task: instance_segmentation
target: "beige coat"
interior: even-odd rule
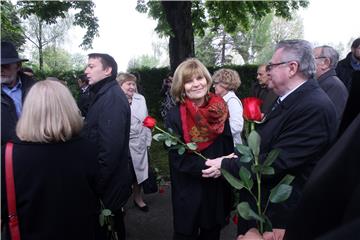
[[[142,95],[135,93],[132,100],[131,109],[131,116],[130,139],[130,150],[137,181],[139,184],[148,178],[148,157],[147,148],[150,147],[152,138],[151,130],[148,128],[143,126],[143,120],[148,114],[145,98]]]

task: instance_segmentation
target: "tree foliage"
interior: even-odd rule
[[[26,42],[25,38],[22,33],[23,33],[23,30],[20,24],[20,19],[17,17],[16,12],[15,6],[9,1],[1,1],[1,40],[4,41],[9,41],[13,43],[17,49],[21,49],[19,48]]]
[[[182,41],[189,42],[194,41],[194,34],[202,37],[205,33],[205,29],[210,28],[213,32],[223,26],[226,33],[233,33],[239,29],[246,31],[250,29],[251,25],[253,19],[259,20],[268,14],[274,12],[276,16],[280,16],[285,18],[290,19],[293,11],[303,7],[308,7],[308,1],[300,1],[296,0],[284,1],[191,1],[191,13],[184,12],[184,8],[188,6],[178,4],[178,2],[152,1],[139,0],[136,8],[139,12],[148,13],[150,17],[158,20],[158,24],[155,30],[160,34],[170,36],[170,56],[171,68],[174,69],[173,63],[180,63],[177,61],[171,61],[180,57],[175,54],[181,54],[182,61],[187,56],[192,56],[196,53],[189,47],[183,48],[184,51],[191,51],[193,52],[180,53],[171,49],[176,48],[181,49],[181,47],[171,45],[172,39],[179,35],[183,35],[184,30],[173,24],[170,21],[179,16],[183,19],[187,19],[191,21],[191,34],[184,36],[187,38]],[[182,43],[176,43],[181,45]]]
[[[92,47],[92,42],[95,36],[98,36],[98,19],[94,15],[94,10],[95,4],[91,1],[18,1],[17,5],[19,9],[20,16],[25,19],[35,15],[42,21],[49,25],[54,24],[58,21],[59,18],[64,19],[67,15],[70,9],[79,10],[74,16],[74,20],[73,24],[81,27],[82,28],[86,28],[87,31],[83,37],[83,42],[79,45],[85,49],[88,49]]]

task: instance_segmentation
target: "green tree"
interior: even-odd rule
[[[274,11],[277,16],[281,16],[285,18],[291,18],[291,11],[308,5],[308,1],[300,1],[296,0],[284,1],[162,1],[158,2],[152,1],[139,0],[136,8],[139,12],[148,13],[151,17],[158,20],[158,25],[155,30],[161,34],[170,36],[169,41],[170,67],[173,72],[178,64],[186,58],[195,55],[194,44],[194,35],[204,35],[205,29],[209,27],[215,30],[222,26],[227,33],[232,33],[240,27],[246,30],[250,28],[251,18],[260,19],[270,12]]]
[[[88,49],[92,47],[92,42],[94,37],[98,36],[98,30],[99,26],[97,17],[95,17],[94,12],[95,4],[91,1],[18,1],[17,5],[19,8],[20,16],[25,19],[29,18],[29,17],[34,15],[38,17],[41,21],[47,24],[52,24],[57,23],[59,19],[63,19],[67,17],[67,13],[72,9],[77,11],[74,16],[73,25],[78,26],[82,28],[86,28],[86,32],[83,38],[83,42],[79,45],[85,49]]]
[[[46,47],[51,46],[54,50],[57,45],[63,41],[66,33],[71,26],[71,18],[58,19],[56,23],[50,24],[46,24],[44,20],[35,15],[31,15],[33,16],[28,17],[23,25],[24,31],[24,35],[36,48],[38,52],[38,58],[39,70],[42,71],[44,63],[44,56],[43,52]]]
[[[1,41],[9,41],[13,43],[17,49],[21,49],[20,48],[26,41],[24,36],[23,35],[23,30],[20,24],[20,20],[16,14],[16,10],[14,5],[9,1],[1,1]]]
[[[153,68],[156,68],[159,64],[160,63],[159,59],[154,56],[149,55],[145,54],[146,55],[141,55],[140,57],[132,58],[128,63],[128,71],[130,71],[133,69]]]

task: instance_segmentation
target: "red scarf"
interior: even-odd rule
[[[214,141],[223,131],[225,122],[228,117],[228,109],[226,104],[222,97],[214,95],[213,93],[209,93],[209,99],[202,107],[197,107],[192,101],[185,97],[185,102],[180,105],[180,110],[181,120],[183,132],[185,143],[194,142],[198,145],[197,151],[201,151],[205,149],[214,142]]]

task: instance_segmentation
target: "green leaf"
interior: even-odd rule
[[[171,138],[171,144],[175,146],[179,143],[174,139]]]
[[[238,204],[237,209],[240,216],[246,220],[256,220],[260,222],[264,222],[264,219],[252,210],[248,202],[242,202]]]
[[[247,163],[251,161],[252,160],[252,156],[250,155],[242,155],[240,158],[240,162]]]
[[[239,179],[238,179],[232,175],[227,171],[225,169],[221,168],[221,172],[222,174],[232,187],[234,187],[234,188],[239,190],[243,188],[244,186]]]
[[[249,134],[248,141],[248,143],[250,148],[252,151],[254,155],[254,156],[258,156],[260,151],[260,143],[261,139],[259,134],[254,130]]]
[[[251,150],[248,146],[241,144],[236,144],[236,149],[243,155],[250,155],[251,157]]]
[[[193,142],[188,143],[186,144],[189,149],[195,151],[197,148],[197,144]]]
[[[173,134],[174,131],[170,128],[168,128],[168,132],[171,134]]]
[[[153,138],[154,140],[159,141],[157,142],[164,141],[167,137],[163,135],[165,134],[160,133],[158,133],[154,135]]]
[[[251,177],[251,173],[244,167],[241,167],[239,173],[239,175],[244,185],[244,187],[248,189],[248,190],[252,190],[251,189],[253,185],[253,181]]]
[[[105,222],[105,218],[103,214],[101,212],[99,215],[99,222],[100,226],[104,226]]]
[[[269,166],[262,166],[261,169],[261,174],[266,175],[274,175],[275,173],[274,168]]]
[[[270,196],[269,198],[272,203],[277,203],[282,202],[286,200],[287,200],[290,195],[292,191],[292,186],[284,184],[280,184],[271,190]]]
[[[289,174],[285,176],[278,184],[278,185],[283,184],[285,184],[290,185],[294,179],[295,177],[291,175],[289,175]]]
[[[180,155],[184,154],[186,149],[182,146],[178,149],[178,154]]]
[[[280,152],[280,149],[273,149],[267,156],[267,157],[264,163],[265,166],[271,166],[271,165],[275,160],[278,156]]]
[[[262,166],[260,165],[253,164],[251,167],[251,171],[255,174],[261,171]]]
[[[172,143],[171,139],[166,139],[165,141],[165,145],[168,147],[169,147],[173,144]]]

